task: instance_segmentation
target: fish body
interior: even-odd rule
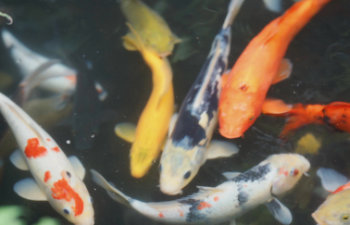
[[[55,93],[71,95],[75,90],[76,78],[76,71],[73,69],[59,62],[47,66],[47,68],[42,68],[35,81],[40,88],[51,91]],[[50,59],[32,50],[27,47],[16,38],[7,30],[3,30],[1,34],[5,47],[8,48],[13,59],[17,65],[21,73],[24,80],[29,76],[34,73],[43,65],[50,62]],[[26,84],[22,83],[22,85],[28,85]]]
[[[281,116],[288,117],[287,122],[282,131],[280,135],[282,137],[287,137],[289,133],[299,128],[308,124],[327,124],[341,131],[350,132],[350,103],[346,102],[333,102],[329,104],[325,105],[321,104],[309,104],[305,105],[300,103],[292,105],[288,105],[280,100],[269,100],[264,103],[263,109],[263,113],[268,115]]]
[[[145,216],[155,220],[168,223],[183,224],[215,224],[227,221],[232,221],[240,215],[261,204],[267,204],[268,208],[272,211],[276,219],[285,224],[290,224],[292,217],[289,210],[284,206],[274,197],[283,194],[293,188],[303,174],[309,169],[310,165],[307,159],[300,155],[296,154],[277,154],[271,156],[246,172],[233,176],[227,181],[215,187],[200,187],[200,192],[175,200],[163,202],[143,202],[132,198],[121,192],[110,184],[96,171],[92,171],[94,181],[106,190],[113,199],[134,209]],[[229,173],[225,175],[229,178]]]
[[[152,80],[153,86],[151,94],[144,109],[143,110],[137,124],[133,137],[131,138],[133,143],[130,152],[130,167],[132,176],[138,178],[144,176],[158,156],[164,143],[164,140],[168,131],[170,121],[174,111],[174,95],[172,81],[172,70],[167,58],[161,57],[152,49],[147,47],[136,30],[129,23],[129,27],[135,38],[132,43],[135,48],[139,50],[144,60],[151,70],[152,74]],[[119,129],[118,124],[115,130]]]
[[[327,197],[325,201],[312,213],[312,216],[318,225],[345,225],[349,224],[350,216],[350,183],[348,179],[342,175],[332,169],[324,168],[320,168],[317,172],[317,174],[321,179],[322,184],[325,189],[331,192]]]
[[[22,107],[25,112],[37,122],[41,126],[46,129],[56,125],[63,119],[69,115],[72,111],[72,101],[68,98],[62,98],[62,96],[56,95],[50,97],[42,98],[33,98],[28,100],[23,103]],[[3,157],[7,155],[17,147],[16,141],[11,131],[7,130],[3,136],[0,141],[1,157]]]
[[[233,0],[228,12],[227,18],[221,30],[216,36],[212,44],[210,52],[190,90],[183,101],[174,126],[168,138],[163,151],[160,162],[161,167],[160,174],[160,188],[163,193],[172,195],[179,194],[182,188],[186,186],[196,175],[201,165],[206,161],[208,148],[207,148],[217,124],[217,114],[218,102],[221,86],[221,76],[226,69],[228,57],[230,49],[231,35],[231,24],[234,18],[237,14],[243,1]],[[217,157],[224,156],[219,154]]]
[[[251,126],[260,114],[261,110],[267,91],[272,84],[284,79],[289,76],[292,67],[290,62],[282,60],[289,44],[294,37],[306,24],[329,0],[303,0],[296,3],[281,16],[271,22],[251,41],[237,60],[229,74],[223,78],[223,88],[220,96],[219,105],[219,130],[221,135],[228,138],[236,138],[241,137],[246,130]]]
[[[81,179],[84,177],[85,171],[80,162],[76,157],[69,160],[51,136],[47,133],[20,108],[4,95],[0,93],[0,110],[14,134],[20,149],[13,154],[10,159],[18,168],[30,171],[34,179],[27,178],[16,183],[14,187],[15,192],[22,197],[30,200],[43,201],[47,200],[54,209],[72,223],[78,225],[90,225],[94,224],[94,211],[92,207],[91,199],[87,189]]]
[[[164,57],[171,54],[176,43],[180,42],[180,39],[176,35],[172,33],[169,27],[163,18],[153,10],[146,5],[140,0],[121,0],[121,8],[123,13],[126,18],[128,23],[136,30],[145,46],[152,49],[160,56]],[[129,40],[135,39],[134,33],[132,31],[123,37],[124,41],[124,46],[129,50],[136,50],[133,45],[129,45]]]

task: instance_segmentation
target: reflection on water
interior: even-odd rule
[[[108,93],[107,99],[101,103],[99,117],[99,130],[92,137],[94,141],[89,149],[75,148],[72,124],[74,114],[48,126],[48,131],[60,145],[67,155],[77,155],[88,170],[93,168],[99,171],[119,188],[132,197],[146,201],[155,201],[173,199],[160,193],[158,186],[158,162],[155,163],[147,175],[140,179],[135,179],[130,176],[128,156],[131,145],[115,137],[113,130],[115,123],[126,121],[136,122],[148,98],[151,88],[151,76],[148,68],[138,53],[126,51],[122,46],[121,37],[128,31],[118,4],[114,1],[67,1],[43,0],[39,1],[5,0],[0,3],[0,10],[9,13],[15,22],[10,26],[1,21],[1,29],[6,28],[30,48],[52,58],[59,58],[63,62],[79,71],[88,64],[92,76],[96,77]],[[321,194],[320,185],[315,173],[318,167],[331,167],[350,177],[350,168],[348,164],[350,142],[348,133],[339,132],[329,127],[312,125],[301,128],[288,140],[281,140],[277,138],[285,119],[261,116],[250,130],[245,133],[244,138],[233,140],[241,149],[240,153],[232,158],[214,160],[206,163],[192,182],[184,191],[184,195],[196,192],[196,186],[215,186],[225,180],[220,173],[227,171],[244,171],[263,160],[267,156],[274,153],[295,151],[301,138],[310,133],[321,143],[317,154],[306,154],[312,165],[309,177],[304,177],[298,186],[281,200],[292,210],[294,218],[293,224],[315,224],[310,215],[324,199]],[[328,5],[298,34],[289,47],[286,55],[293,63],[293,72],[289,79],[271,87],[268,95],[292,103],[329,103],[333,101],[350,101],[350,13],[350,3],[346,0],[335,0]],[[176,104],[180,105],[206,57],[213,39],[220,27],[226,12],[227,1],[194,0],[168,1],[149,0],[145,2],[162,14],[174,32],[183,40],[170,58],[174,74],[173,78]],[[56,218],[63,224],[69,224],[44,202],[33,202],[22,199],[13,192],[12,187],[15,182],[28,176],[27,172],[19,171],[10,164],[8,158],[9,150],[1,146],[0,155],[4,160],[0,190],[0,205],[21,205],[29,211],[25,218],[29,224],[33,224],[45,216]],[[278,15],[264,9],[261,0],[250,0],[245,3],[233,27],[232,47],[230,57],[230,67],[249,41],[260,29]],[[158,224],[111,200],[104,191],[93,183],[88,172],[85,182],[93,198],[97,224]],[[13,96],[21,77],[20,72],[3,45],[0,44],[0,91]],[[264,207],[261,206],[239,218],[237,224],[278,224]],[[2,135],[6,134],[7,125],[3,122],[0,126]],[[292,1],[283,1],[285,9],[291,5]],[[213,138],[220,138],[219,134],[215,133]]]

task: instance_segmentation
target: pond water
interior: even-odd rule
[[[55,123],[48,123],[46,129],[68,156],[75,155],[81,160],[87,170],[96,169],[128,195],[144,201],[157,201],[175,199],[161,193],[158,186],[159,182],[158,160],[156,161],[146,176],[140,179],[132,178],[129,171],[129,154],[130,144],[116,137],[113,131],[115,123],[128,121],[136,122],[148,98],[152,87],[150,71],[138,52],[131,52],[124,49],[121,38],[127,31],[124,18],[120,10],[118,2],[114,0],[92,1],[67,1],[45,0],[30,1],[20,0],[1,0],[0,11],[6,12],[12,16],[14,21],[12,25],[6,25],[2,19],[0,29],[6,29],[31,49],[51,58],[56,58],[75,69],[85,71],[88,64],[90,76],[99,81],[108,93],[108,97],[87,111],[87,121],[93,120],[99,125],[86,148],[80,148],[72,128],[72,120],[76,114],[70,112]],[[296,152],[298,139],[311,132],[321,144],[318,154],[306,154],[312,165],[309,177],[304,177],[294,189],[281,199],[293,213],[293,224],[315,224],[310,214],[325,200],[319,193],[320,183],[315,174],[316,169],[320,167],[331,167],[350,177],[349,157],[350,137],[348,133],[337,131],[327,126],[311,125],[301,128],[285,141],[280,140],[278,136],[286,119],[260,116],[254,125],[245,133],[244,138],[229,141],[237,144],[241,152],[235,157],[208,161],[201,169],[197,176],[184,190],[184,195],[188,195],[197,191],[196,186],[215,186],[226,180],[220,174],[226,171],[244,171],[257,164],[271,154],[283,152]],[[271,87],[267,96],[279,98],[289,103],[318,103],[325,104],[335,101],[350,101],[350,2],[346,0],[333,0],[320,11],[295,38],[290,45],[286,54],[293,64],[293,71],[290,78]],[[178,108],[198,73],[209,51],[213,38],[219,30],[226,13],[228,0],[180,0],[174,1],[146,0],[147,4],[158,11],[164,18],[172,29],[183,41],[169,58],[171,63],[176,104]],[[0,186],[0,206],[13,205],[23,206],[27,213],[23,218],[26,224],[34,224],[41,217],[47,216],[57,219],[60,224],[69,224],[45,202],[28,201],[17,196],[12,189],[15,182],[29,176],[28,172],[19,171],[9,161],[8,156],[11,150],[6,144],[0,147],[0,156],[4,161]],[[266,10],[261,0],[248,0],[244,4],[232,28],[232,40],[229,64],[229,69],[247,44],[267,23],[279,15]],[[97,225],[121,224],[159,224],[112,200],[105,192],[93,182],[88,171],[85,181],[93,200]],[[0,91],[8,95],[14,95],[21,78],[20,71],[3,44],[0,43]],[[278,224],[263,205],[238,218],[237,224],[251,225],[256,224]],[[6,133],[7,125],[3,119],[0,126],[2,134]],[[294,2],[287,0],[282,2],[285,10]],[[213,138],[223,139],[216,131]],[[82,92],[85,98],[90,99],[89,94]]]

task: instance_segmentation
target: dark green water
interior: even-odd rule
[[[14,0],[1,0],[0,11],[7,11],[14,19],[13,25],[7,27],[3,22],[0,28],[6,28],[32,49],[45,55],[59,59],[78,70],[77,58],[92,62],[94,75],[110,94],[101,105],[101,110],[111,112],[104,119],[90,149],[78,150],[71,144],[66,144],[66,140],[73,140],[69,120],[51,126],[48,130],[67,155],[76,155],[81,159],[87,170],[93,168],[99,171],[119,188],[131,196],[144,201],[157,201],[171,198],[161,194],[158,187],[158,161],[144,178],[137,180],[130,176],[128,157],[130,145],[114,136],[113,128],[116,123],[126,121],[136,122],[148,98],[151,88],[151,74],[138,52],[127,52],[122,46],[121,36],[128,32],[117,1],[64,1],[46,0],[36,1]],[[293,103],[329,103],[333,101],[350,101],[350,2],[346,0],[333,0],[298,34],[289,47],[286,55],[294,64],[291,78],[272,87],[268,95]],[[193,181],[184,191],[185,195],[196,192],[195,185],[214,186],[224,181],[221,173],[227,171],[243,171],[255,165],[271,154],[282,152],[293,152],[298,139],[306,133],[311,132],[322,141],[322,146],[319,154],[305,156],[312,162],[311,176],[303,179],[297,187],[281,200],[292,210],[294,218],[293,224],[315,224],[310,215],[323,200],[315,191],[320,186],[314,171],[321,166],[332,167],[350,177],[350,168],[348,163],[350,144],[349,134],[339,132],[325,126],[308,126],[299,130],[288,141],[283,142],[277,138],[285,119],[261,116],[251,129],[247,131],[244,138],[232,141],[238,144],[241,150],[237,157],[207,162]],[[170,58],[174,74],[173,79],[177,105],[179,105],[198,73],[208,53],[213,38],[218,31],[225,16],[228,1],[220,0],[182,0],[162,1],[153,0],[145,2],[159,11],[177,35],[187,42],[183,46],[185,54],[174,53]],[[230,57],[230,67],[251,39],[270,21],[278,15],[266,10],[260,0],[247,0],[240,12],[233,27],[232,47]],[[4,155],[5,164],[0,189],[0,206],[12,204],[21,205],[27,208],[29,212],[25,219],[31,225],[40,217],[49,216],[59,219],[62,224],[69,224],[46,203],[28,201],[20,198],[13,192],[12,187],[17,180],[29,176],[28,172],[18,171]],[[93,183],[88,172],[85,182],[94,200],[95,217],[97,225],[124,224],[156,224],[135,212],[111,200],[104,191]],[[0,72],[13,76],[13,84],[0,91],[9,94],[13,93],[20,79],[19,71],[4,47],[0,43]],[[238,219],[238,224],[278,224],[262,205]],[[285,0],[285,8],[292,4],[292,1]],[[7,128],[3,120],[0,128]],[[213,138],[221,138],[217,132]]]

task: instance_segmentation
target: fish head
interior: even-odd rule
[[[333,194],[329,195],[327,198],[312,215],[313,219],[316,221],[318,225],[350,225],[350,189],[349,189]]]
[[[185,149],[180,146],[174,146],[170,140],[165,147],[160,160],[160,188],[163,193],[170,195],[174,195],[181,194],[183,189],[194,177],[197,173],[202,163],[203,151],[197,147],[193,149]]]
[[[300,179],[310,168],[310,164],[308,160],[303,156],[298,154],[294,154],[290,153],[291,154],[277,154],[270,156],[267,160],[277,171],[276,177],[274,179],[272,183],[272,189],[271,187],[272,194],[277,195],[283,194],[293,188]]]
[[[72,223],[76,225],[94,225],[94,210],[92,206],[92,200],[85,185],[81,180],[74,172],[62,171],[61,176],[57,179],[55,179],[51,186],[49,196],[50,196],[49,201],[55,210]]]
[[[219,131],[221,135],[227,138],[237,138],[241,137],[248,128],[253,124],[260,113],[259,108],[259,104],[254,97],[254,95],[227,91],[222,93],[219,104]]]

